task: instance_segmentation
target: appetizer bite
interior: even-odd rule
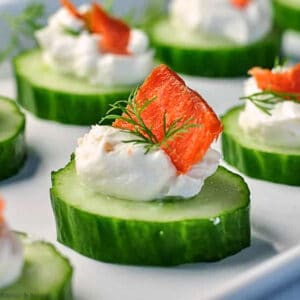
[[[25,134],[25,116],[20,110],[14,101],[8,99],[0,96],[0,180],[2,180],[12,176],[18,172],[23,165],[25,161],[26,157]]]
[[[300,68],[300,64],[289,68],[279,66],[270,70],[257,67],[251,69],[249,73],[252,77],[246,81],[245,88],[245,97],[241,98],[247,101],[244,106],[239,106],[232,109],[224,115],[223,119],[224,129],[222,141],[224,158],[227,162],[249,176],[274,182],[283,183],[293,185],[300,185]]]
[[[49,18],[47,26],[35,33],[40,49],[35,49],[17,56],[14,63],[18,92],[18,101],[27,109],[39,117],[65,123],[80,124],[92,124],[98,122],[113,101],[120,98],[128,97],[133,86],[143,81],[153,66],[153,50],[149,49],[148,38],[144,32],[130,27],[120,20],[110,15],[96,2],[76,8],[69,0],[61,0],[62,6],[54,15]]]
[[[26,299],[30,300],[39,299],[67,300],[71,299],[71,286],[72,268],[67,259],[60,255],[53,246],[45,242],[37,241],[32,241],[24,234],[12,232],[6,223],[3,216],[4,206],[4,201],[0,196],[0,298],[4,300],[13,299]]]
[[[248,246],[250,242],[249,209],[250,204],[248,187],[241,177],[219,166],[220,153],[211,148],[211,144],[218,136],[222,130],[221,122],[213,111],[200,95],[186,86],[183,80],[165,65],[161,65],[154,69],[142,85],[131,96],[128,101],[117,101],[103,120],[116,118],[112,126],[95,125],[83,138],[79,139],[75,154],[65,168],[52,173],[51,199],[56,220],[58,240],[78,252],[89,257],[106,262],[142,265],[173,265],[203,261],[215,261],[235,253]],[[115,111],[123,111],[122,115],[116,115]]]
[[[267,67],[271,67],[280,49],[280,35],[273,30],[272,21],[272,8],[269,0],[171,0],[169,8],[169,17],[154,23],[151,32],[151,37],[157,53],[158,57],[179,72],[194,75],[217,77],[228,77],[245,75],[246,71],[254,65],[261,65]]]
[[[286,53],[300,58],[299,50],[300,46],[300,2],[297,0],[273,0],[274,10],[274,15],[275,21],[280,28],[286,30],[283,37],[283,46]]]

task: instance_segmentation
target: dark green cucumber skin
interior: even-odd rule
[[[224,130],[222,136],[222,151],[224,160],[241,172],[250,177],[264,180],[276,183],[280,183],[290,185],[300,186],[300,155],[294,155],[277,152],[268,152],[257,149],[249,148],[243,145],[226,130],[226,125],[224,125]],[[229,116],[234,111],[243,109],[239,106],[232,109],[223,116],[223,120]]]
[[[23,120],[17,134],[3,141],[0,141],[0,180],[6,179],[18,173],[24,164],[26,160],[27,152],[26,154],[25,135],[25,116],[20,110],[19,113]],[[6,101],[11,101],[15,105],[16,105],[13,101],[5,98],[1,97],[0,101],[2,99]]]
[[[18,69],[16,65],[19,57],[23,56],[21,55],[16,57],[13,62],[17,93],[17,102],[23,107],[41,119],[56,121],[61,123],[79,125],[90,125],[99,122],[109,108],[111,103],[121,99],[127,99],[131,91],[128,87],[128,91],[116,92],[112,94],[74,94],[70,89],[70,93],[57,90],[47,89],[31,82],[23,75],[18,73]]]
[[[69,259],[64,258],[65,262],[69,265],[68,273],[61,285],[58,289],[48,294],[39,294],[35,292],[32,292],[32,288],[28,286],[28,291],[24,292],[20,292],[18,288],[18,282],[6,288],[0,289],[0,300],[9,300],[13,299],[18,300],[73,300],[72,286],[72,282],[73,270],[68,260]],[[47,245],[47,247],[52,247],[53,251],[59,254],[55,247],[51,244],[44,242],[37,242],[42,243]],[[23,273],[31,273],[26,271],[28,262],[25,262]]]
[[[50,191],[52,206],[55,215],[58,241],[85,256],[104,262],[135,265],[170,266],[198,262],[216,261],[236,253],[250,245],[250,233],[249,204],[245,207],[238,209],[233,212],[227,212],[219,216],[221,227],[214,225],[211,220],[202,219],[162,222],[131,220],[96,215],[92,215],[75,207],[68,205],[64,200],[59,198],[55,191],[55,177],[59,171],[52,173],[52,182],[53,186]],[[249,191],[247,186],[244,182],[247,196],[249,200]],[[220,230],[226,234],[220,234]]]
[[[153,34],[151,36],[152,43],[156,51],[157,58],[168,65],[177,72],[194,76],[213,77],[231,77],[246,76],[248,70],[254,66],[261,66],[267,68],[272,68],[276,57],[279,56],[281,41],[281,34],[274,31],[261,41],[244,47],[218,48],[199,49],[199,48],[190,49],[186,47],[174,46],[175,45],[164,44],[163,41],[157,40]]]
[[[292,29],[290,30],[300,31],[300,6],[299,4],[299,8],[293,7],[283,4],[283,3],[276,0],[273,0],[273,8],[275,21],[279,27],[286,29]]]

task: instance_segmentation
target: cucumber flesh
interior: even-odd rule
[[[45,64],[42,57],[42,51],[38,49],[34,49],[26,52],[17,57],[15,61],[16,68],[18,73],[22,76],[26,76],[26,79],[36,86],[47,88],[45,89],[53,90],[80,95],[85,94],[112,94],[120,92],[128,91],[128,86],[111,87],[107,87],[100,85],[95,85],[91,84],[86,81],[79,78],[73,76],[52,71],[51,67]]]
[[[173,25],[169,19],[164,19],[153,24],[150,35],[153,45],[156,49],[157,57],[172,67],[175,71],[192,75],[214,77],[224,77],[245,76],[248,70],[255,65],[259,65],[265,67],[272,67],[274,63],[275,57],[279,55],[281,40],[281,35],[275,31],[270,33],[262,39],[254,43],[247,45],[239,45],[227,39],[201,32],[191,32],[184,28],[179,30]]]
[[[295,9],[299,9],[300,11],[300,5],[299,0],[277,0],[278,2],[286,4],[288,6],[294,7]]]
[[[127,99],[133,87],[131,86],[107,87],[99,85],[93,85],[81,79],[68,75],[59,74],[44,63],[42,57],[42,51],[35,49],[17,56],[14,60],[14,69],[17,85],[17,101],[25,108],[40,118],[52,120],[64,123],[83,125],[89,125],[97,123],[109,108],[109,104],[120,99]]]
[[[236,43],[225,38],[207,33],[203,31],[193,31],[186,29],[179,29],[168,20],[164,20],[154,26],[153,30],[153,34],[157,40],[161,41],[168,45],[172,45],[189,49],[194,48],[209,48],[230,47],[230,48],[238,46]]]
[[[300,185],[300,149],[279,147],[270,146],[265,144],[259,144],[255,139],[244,133],[238,124],[239,113],[244,109],[243,106],[238,106],[227,112],[222,118],[224,127],[222,138],[222,147],[224,160],[236,168],[243,173],[251,177],[279,183],[283,183],[293,185]]]
[[[20,111],[16,104],[11,100],[1,97],[0,98],[0,142],[3,142],[18,134],[20,130],[24,127],[24,116]]]
[[[4,97],[0,97],[0,180],[7,178],[17,173],[24,163],[25,161],[26,155],[25,138],[24,134],[25,128],[25,117],[24,115],[17,106],[15,102]]]
[[[250,242],[249,213],[249,191],[242,178],[220,167],[214,175],[206,180],[205,184],[200,194],[190,199],[184,200],[172,199],[164,201],[158,201],[144,202],[123,200],[95,193],[82,184],[76,173],[73,160],[65,168],[53,173],[51,193],[52,204],[56,218],[58,241],[85,255],[98,260],[116,263],[147,265],[172,265],[200,261],[213,261],[235,253],[248,246]]]
[[[300,2],[297,0],[273,0],[275,22],[281,27],[285,29],[290,29],[298,31],[300,31]]]
[[[13,284],[0,290],[0,296],[1,300],[8,300],[12,299],[25,300],[49,299],[54,300],[67,300],[72,299],[71,286],[72,268],[68,260],[60,254],[58,252],[52,245],[45,242],[35,241],[33,242],[29,241],[23,234],[22,238],[25,248],[25,263],[21,277]]]

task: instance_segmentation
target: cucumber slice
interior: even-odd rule
[[[236,168],[243,173],[251,177],[265,180],[273,182],[300,186],[300,149],[287,149],[259,144],[244,133],[238,124],[238,118],[240,113],[243,109],[243,105],[232,109],[223,116],[223,121],[224,129],[222,137],[222,147],[224,160]]]
[[[93,192],[81,183],[76,173],[74,161],[71,161],[65,168],[52,173],[52,185],[51,192],[52,205],[56,219],[58,240],[83,255],[102,261],[116,263],[142,265],[175,265],[203,261],[215,261],[235,253],[250,245],[249,207],[250,203],[248,187],[241,177],[221,167],[213,176],[207,179],[201,192],[198,196],[185,200],[174,200],[144,202],[128,201],[106,196]]]
[[[69,261],[58,252],[53,245],[45,242],[37,241],[31,242],[25,235],[21,235],[21,238],[25,246],[25,263],[21,277],[14,284],[0,290],[0,300],[9,300],[13,299],[20,300],[67,300],[72,299],[71,284],[71,280],[73,271]]]
[[[93,85],[83,80],[67,75],[60,74],[52,70],[43,63],[41,50],[36,49],[24,53],[18,56],[14,60],[14,69],[17,86],[17,101],[25,108],[40,118],[47,119],[69,124],[88,125],[97,123],[106,112],[110,103],[120,99],[127,99],[133,87],[117,87],[111,88],[97,85]]]
[[[23,165],[25,161],[26,156],[25,137],[24,130],[25,132],[25,117],[24,115],[17,106],[15,102],[6,98],[0,96],[0,180],[5,179],[17,173]]]
[[[275,22],[281,27],[286,29],[290,29],[298,31],[300,31],[300,2],[297,0],[273,0]]]
[[[250,68],[256,65],[270,68],[273,66],[275,58],[279,55],[281,40],[281,35],[275,31],[269,34],[260,41],[244,46],[237,45],[223,38],[212,36],[204,33],[194,32],[192,33],[184,29],[181,31],[174,27],[169,20],[165,19],[154,24],[150,33],[151,38],[153,45],[156,49],[157,57],[166,63],[176,71],[182,73],[199,76],[218,77],[225,77],[244,76]]]

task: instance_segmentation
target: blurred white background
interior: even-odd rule
[[[0,0],[0,53],[6,48],[9,42],[10,36],[10,29],[4,17],[8,15],[16,16],[22,12],[26,6],[30,3],[41,3],[45,4],[45,18],[44,22],[46,22],[47,17],[57,10],[60,6],[60,0]],[[168,0],[112,0],[114,14],[121,16],[133,11],[137,16],[144,11],[145,7],[152,1],[160,1],[162,5]],[[9,63],[2,63],[0,58],[0,77],[7,77],[11,72],[9,65]],[[76,5],[84,4],[91,2],[90,0],[71,0]],[[97,2],[104,4],[110,2],[109,0],[97,0]],[[33,46],[32,43],[28,43],[25,41],[26,48],[30,48]]]
[[[22,11],[26,5],[26,4],[34,2],[39,3],[44,3],[46,8],[46,15],[50,14],[57,10],[60,5],[58,0],[0,0],[0,49],[4,48],[8,40],[10,31],[7,25],[3,19],[3,15],[6,14],[16,15]],[[122,15],[126,14],[130,10],[134,9],[138,12],[143,10],[147,2],[152,0],[114,0],[114,12],[118,15]],[[73,4],[79,5],[90,1],[78,0],[73,0]],[[99,3],[103,3],[105,0],[98,0]],[[164,0],[161,0],[162,4],[164,3]]]
[[[236,270],[240,270],[240,276],[244,274],[255,265],[257,266],[273,255],[266,243],[256,239],[251,247],[240,255],[228,259],[219,264],[206,264],[165,269],[124,267],[116,265],[102,264],[81,257],[71,251],[61,247],[76,264],[76,276],[74,280],[76,299],[93,300],[96,289],[101,293],[103,299],[130,299],[134,300],[147,299],[190,299],[194,293],[194,299],[201,299],[204,294],[214,293],[210,279],[220,283],[219,287],[231,278],[234,282],[239,283],[240,277],[235,275]],[[31,195],[34,200],[48,198],[49,175],[46,180],[40,174],[50,174],[50,170],[60,167],[66,162],[74,148],[76,138],[85,132],[86,128],[69,128],[36,120],[29,116],[28,143],[32,149],[36,149],[45,160],[41,165],[35,178],[35,186],[40,186],[41,194]],[[279,227],[281,231],[283,240],[288,240],[289,235],[293,234],[299,226],[297,219],[292,216],[297,214],[296,196],[288,196],[292,192],[296,195],[296,189],[286,186],[267,184],[259,181],[249,180],[252,188],[253,198],[260,201],[253,201],[253,218],[258,221],[258,227],[267,223],[271,233],[277,228],[271,225],[279,220],[284,220],[282,216],[286,210],[286,217],[290,218],[290,222],[282,222]],[[227,299],[257,299],[254,295],[264,295],[259,299],[270,299],[274,300],[289,299],[295,300],[300,298],[299,273],[300,260],[292,269],[290,265],[281,272],[275,272],[267,277],[261,277],[255,283],[255,289],[251,283],[242,292],[238,289],[235,294],[231,295]],[[14,201],[15,188],[7,184],[6,190],[3,186],[4,193],[11,202],[12,208],[8,211],[16,228],[46,236],[50,240],[55,241],[54,226],[49,201],[35,201],[38,206],[34,207],[35,211],[43,211],[43,213],[31,216],[20,210],[14,211],[15,207],[22,207],[18,201]],[[191,87],[201,92],[218,113],[222,113],[231,106],[237,103],[239,96],[242,92],[242,80],[209,80],[202,78],[185,77]],[[31,0],[0,0],[0,50],[6,47],[10,32],[2,19],[3,14],[18,15]],[[114,11],[121,16],[133,8],[141,12],[149,0],[114,0]],[[3,94],[14,98],[13,80],[9,79],[1,79],[0,87]],[[45,3],[47,9],[46,14],[52,14],[59,6],[59,0],[35,0],[35,2]],[[19,183],[19,192],[21,199],[26,190],[31,191],[31,186],[25,181]],[[48,135],[43,132],[46,127],[55,139],[40,143],[41,139]],[[8,69],[7,65],[0,65],[0,75],[7,75]],[[50,143],[60,145],[63,152],[58,155],[57,150],[50,146]],[[74,4],[80,4],[91,0],[73,0]],[[44,217],[47,213],[49,224],[44,225]],[[273,293],[267,295],[262,293],[273,289]],[[287,226],[295,230],[284,231]],[[272,203],[272,214],[270,214],[270,203]],[[162,5],[168,0],[160,0]],[[34,226],[37,222],[43,226]],[[285,203],[281,209],[282,199]],[[56,135],[59,129],[61,135]],[[101,3],[105,0],[96,0]],[[59,139],[59,143],[54,142]],[[22,217],[17,218],[18,214]]]

